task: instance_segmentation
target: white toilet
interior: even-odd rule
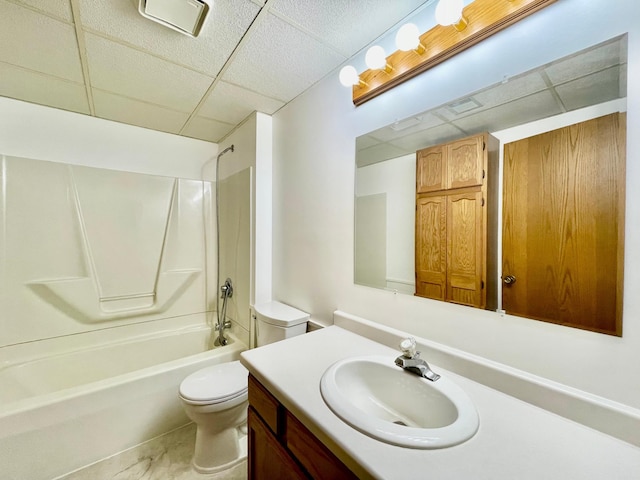
[[[220,364],[198,370],[184,379],[179,387],[179,395],[187,415],[197,426],[195,449],[192,464],[195,470],[201,473],[214,473],[231,467],[243,460],[247,452],[240,448],[238,431],[246,422],[248,402],[247,388],[248,372],[238,361]],[[278,302],[272,301],[255,306],[256,320],[257,346],[261,346],[305,333],[309,317],[307,313]]]

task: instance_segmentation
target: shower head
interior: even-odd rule
[[[221,156],[230,151],[233,152],[234,152],[234,146],[233,144],[229,147],[228,147],[218,154],[217,158],[218,160]]]

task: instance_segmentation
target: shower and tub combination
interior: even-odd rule
[[[213,329],[202,306],[206,295],[206,216],[203,194],[207,189],[206,182],[129,173],[12,157],[2,157],[2,248],[0,281],[3,289],[2,304],[3,337],[0,353],[0,476],[9,479],[52,479],[189,423],[178,395],[179,384],[191,374],[204,368],[236,361],[248,342],[230,332],[226,312],[235,286],[230,278],[222,284],[222,303],[217,310],[217,329]],[[216,235],[220,230],[219,217],[216,213]]]

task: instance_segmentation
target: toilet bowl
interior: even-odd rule
[[[186,414],[197,426],[195,449],[192,464],[195,470],[201,473],[212,473],[232,467],[242,459],[239,442],[238,428],[247,422],[247,379],[248,371],[237,361],[206,367],[197,371],[185,378],[180,385],[179,394]]]
[[[178,391],[186,414],[197,426],[195,448],[192,465],[195,470],[201,473],[213,473],[230,468],[244,459],[246,455],[240,445],[240,432],[246,424],[248,401],[248,371],[237,361],[204,368],[193,373],[183,380]],[[257,338],[257,344],[260,346],[305,333],[309,314],[278,302],[268,302],[255,306]]]

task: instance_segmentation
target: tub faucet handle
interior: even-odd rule
[[[228,329],[231,328],[232,324],[233,323],[229,320],[227,320],[223,322],[223,330],[224,328]],[[215,326],[215,330],[218,331],[220,330],[220,323],[216,323]]]

